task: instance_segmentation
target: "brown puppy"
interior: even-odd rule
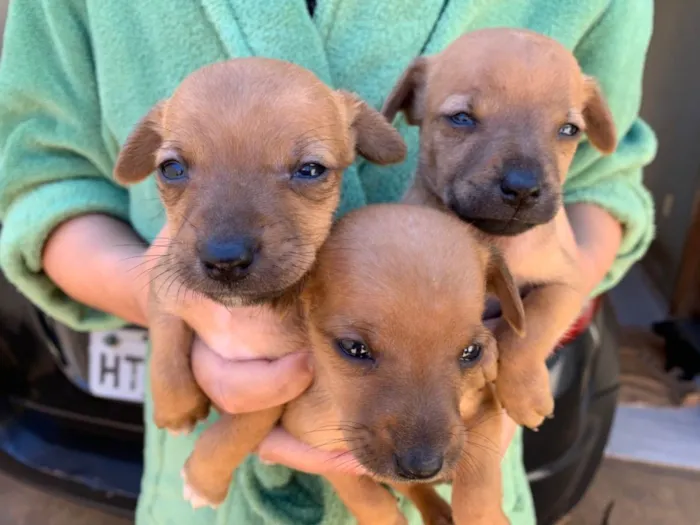
[[[508,522],[501,509],[500,444],[501,409],[491,390],[497,367],[496,340],[481,322],[487,292],[496,293],[515,328],[522,332],[524,320],[519,294],[499,254],[477,239],[476,230],[450,215],[422,206],[389,204],[364,207],[341,219],[318,254],[317,265],[308,278],[302,296],[315,363],[315,383],[305,394],[288,405],[282,423],[294,434],[315,446],[335,449],[344,445],[367,469],[373,478],[337,475],[328,478],[361,525],[395,525],[405,522],[392,495],[375,481],[387,483],[412,498],[427,524],[452,524],[449,507],[433,490],[430,483],[453,480],[453,508],[455,523],[462,525],[497,525]]]
[[[515,277],[520,287],[533,287],[524,300],[529,333],[523,338],[503,322],[496,331],[499,347],[498,394],[507,411],[519,423],[535,429],[554,410],[545,360],[580,311],[586,297],[570,255],[556,242],[555,221],[562,218],[561,188],[583,131],[598,150],[608,154],[616,148],[615,128],[610,112],[595,80],[583,74],[573,54],[554,40],[528,31],[513,29],[486,29],[464,35],[438,55],[416,59],[400,79],[384,105],[383,113],[391,120],[402,110],[409,123],[421,126],[420,161],[415,181],[405,198],[407,202],[427,204],[451,212],[482,230],[503,253],[509,266],[518,269]],[[534,267],[513,264],[520,257],[509,236],[520,235],[518,244],[528,243],[545,255]]]
[[[201,294],[230,307],[273,302],[293,291],[313,264],[317,251],[326,238],[339,201],[342,173],[354,160],[357,151],[376,164],[398,162],[405,157],[405,144],[394,128],[378,113],[349,93],[331,90],[307,70],[285,62],[259,58],[245,58],[209,65],[189,75],[170,98],[156,105],[136,127],[121,150],[114,172],[116,180],[126,184],[141,181],[156,169],[158,186],[166,211],[171,240],[166,254],[153,270],[149,317],[152,348],[151,377],[155,423],[162,428],[187,431],[208,413],[210,403],[195,381],[189,363],[193,332],[172,310],[181,293]],[[188,466],[193,472],[190,482],[215,503],[224,498],[230,477],[238,461],[253,449],[278,418],[279,410],[267,413],[223,418],[202,435],[202,442]],[[200,456],[219,454],[220,477],[210,482],[196,474]],[[294,318],[287,319],[289,344],[280,346],[279,354],[293,351],[305,340]],[[214,440],[221,434],[238,436],[211,450],[206,448],[211,433]]]

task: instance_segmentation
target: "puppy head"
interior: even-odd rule
[[[481,324],[485,295],[490,289],[497,293],[515,328],[522,332],[524,320],[519,295],[501,258],[476,241],[473,230],[454,216],[425,207],[402,205],[367,206],[346,216],[336,225],[321,251],[302,295],[316,364],[316,381],[327,392],[338,414],[346,444],[359,461],[378,479],[386,481],[431,481],[452,473],[468,437],[467,429],[482,417],[483,390],[496,376],[497,349],[492,334]]]
[[[188,287],[221,302],[251,304],[279,296],[302,278],[315,259],[315,253],[327,236],[339,199],[342,173],[354,160],[356,151],[378,164],[402,161],[406,147],[397,131],[378,113],[349,93],[331,90],[308,71],[288,63],[268,59],[255,58],[233,60],[204,67],[186,78],[170,98],[156,105],[136,127],[121,151],[114,172],[116,180],[126,184],[140,181],[155,170],[172,237],[169,256],[172,269]]]
[[[560,44],[551,39],[528,31],[509,29],[486,29],[463,35],[439,55],[417,59],[404,74],[386,101],[383,112],[392,121],[398,111],[404,111],[409,123],[421,126],[421,151],[418,177],[422,177],[425,186],[463,219],[491,234],[518,234],[533,226],[551,221],[561,203],[561,188],[582,133],[586,132],[591,143],[603,153],[610,153],[616,148],[616,134],[611,114],[595,80],[583,74],[574,56]]]

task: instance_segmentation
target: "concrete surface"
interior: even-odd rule
[[[606,458],[587,496],[564,524],[571,525],[696,525],[700,522],[700,473],[620,461]],[[0,525],[129,525],[129,520],[121,519],[50,496],[19,484],[0,474]],[[608,522],[603,522],[604,515],[612,503],[612,507]]]
[[[610,459],[606,458],[591,488],[565,525],[698,525],[700,521],[700,473],[678,469],[672,469]],[[607,521],[603,521],[607,509],[610,513]]]
[[[130,525],[130,520],[122,519],[49,495],[18,483],[0,473],[0,525]]]

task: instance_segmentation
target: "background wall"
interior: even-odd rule
[[[700,25],[700,2],[684,0],[665,0],[656,2],[654,33],[646,67],[642,115],[654,128],[659,139],[659,150],[656,160],[645,172],[645,182],[653,194],[657,210],[657,237],[644,265],[655,284],[666,298],[670,300],[683,253],[683,247],[700,186],[700,42],[697,29]]]

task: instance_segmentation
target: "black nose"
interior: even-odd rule
[[[208,276],[215,280],[236,280],[241,279],[247,275],[252,267],[259,249],[257,241],[249,237],[239,237],[222,240],[209,240],[201,245],[199,252],[199,257]]]
[[[394,457],[397,473],[401,477],[408,480],[423,480],[432,478],[439,473],[442,468],[443,462],[443,455],[430,448],[421,447],[410,449],[402,454],[395,454]]]
[[[507,171],[502,178],[500,187],[504,201],[513,206],[521,206],[534,203],[540,194],[539,177],[532,170],[512,169]]]

